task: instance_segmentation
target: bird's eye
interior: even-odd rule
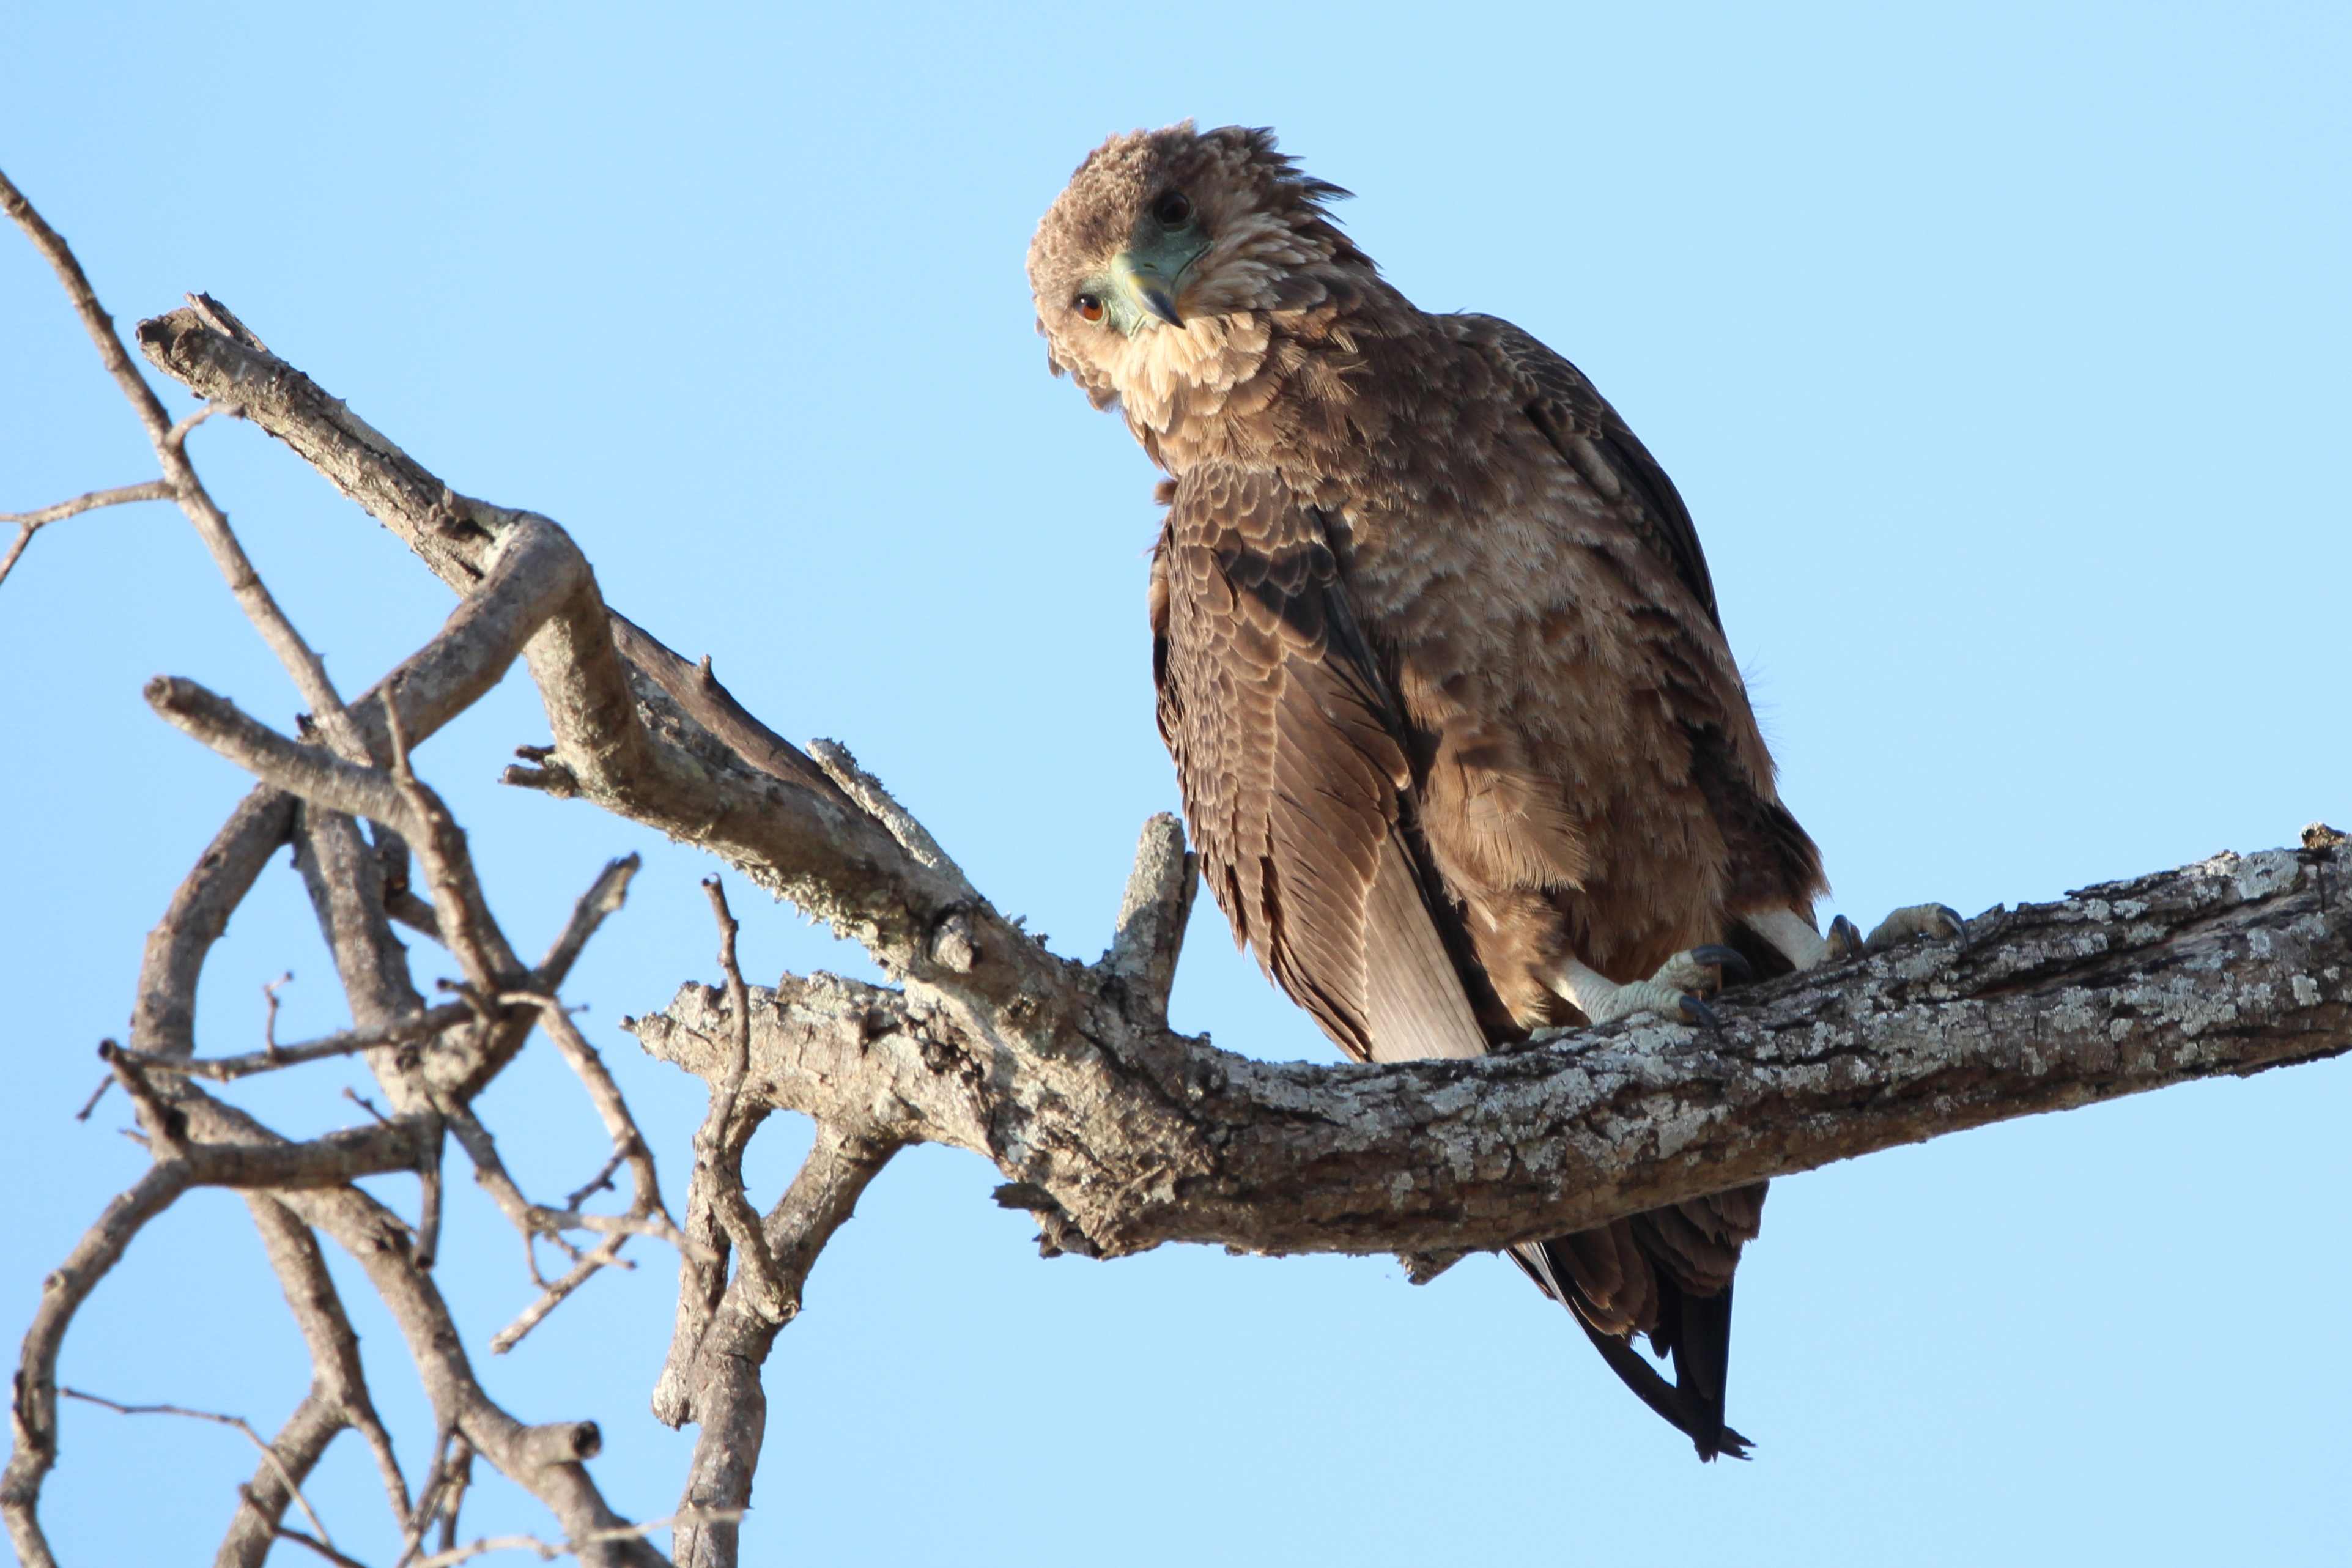
[[[1089,322],[1099,321],[1105,313],[1101,300],[1090,294],[1079,294],[1073,301],[1074,308],[1082,318]]]
[[[1160,198],[1151,208],[1152,215],[1163,226],[1172,229],[1181,227],[1192,216],[1193,206],[1189,198],[1180,192],[1171,192]]]

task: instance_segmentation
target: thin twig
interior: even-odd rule
[[[124,1050],[122,1056],[150,1072],[226,1081],[315,1061],[435,1037],[451,1029],[475,1021],[478,1015],[475,1008],[463,1002],[445,1005],[384,1026],[343,1031],[311,1041],[228,1058],[182,1058]]]
[[[87,1122],[94,1112],[100,1100],[115,1080],[110,1073],[100,1080],[75,1118],[79,1121]]]
[[[240,418],[244,416],[244,407],[238,404],[212,399],[172,426],[163,440],[165,447],[175,452],[183,451],[187,438],[194,429],[214,416],[222,415]]]
[[[551,1282],[543,1282],[543,1294],[491,1339],[488,1345],[494,1354],[507,1354],[598,1270],[612,1267],[629,1268],[635,1267],[617,1256],[628,1237],[613,1235],[585,1254],[562,1276]]]
[[[135,1102],[142,1124],[159,1158],[177,1158],[184,1152],[184,1116],[160,1095],[142,1069],[116,1041],[102,1040],[98,1051]]]
[[[174,500],[170,483],[158,479],[86,493],[59,503],[28,513],[0,513],[0,522],[34,530],[90,510],[151,500]]]
[[[422,1538],[439,1510],[443,1489],[448,1479],[447,1468],[451,1442],[458,1435],[446,1426],[438,1431],[430,1464],[417,1494],[415,1503],[403,1521],[403,1542],[396,1565],[406,1565],[421,1549]]]
[[[164,1404],[131,1405],[60,1385],[58,1391],[61,1396],[93,1404],[124,1415],[171,1415],[227,1426],[242,1433],[263,1456],[323,1542],[332,1544],[329,1531],[274,1450],[242,1416],[198,1410]]]
[[[612,1140],[615,1155],[630,1166],[635,1192],[630,1214],[661,1221],[667,1230],[648,1231],[681,1247],[687,1244],[669,1217],[660,1192],[657,1171],[650,1149],[607,1065],[552,996],[506,994],[501,1002],[528,1002],[540,1006],[540,1022],[569,1065],[583,1083]]]
[[[638,1539],[677,1526],[740,1521],[747,1509],[688,1509],[655,1521],[589,1531],[575,1540],[554,1543],[529,1534],[483,1538],[470,1544],[415,1561],[405,1568],[450,1568],[481,1555],[500,1551],[533,1551],[544,1561],[579,1553],[584,1546]]]
[[[629,884],[641,865],[641,857],[633,853],[608,862],[575,904],[564,928],[535,970],[538,989],[551,994],[560,987],[583,949],[605,920],[624,907]]]
[[[0,584],[4,584],[28,545],[34,533],[43,527],[90,510],[151,500],[174,500],[173,487],[165,480],[153,480],[92,492],[29,513],[0,513],[0,524],[15,524],[19,533],[0,561]]]
[[[553,1235],[557,1226],[604,1232],[607,1238],[584,1255],[575,1255],[574,1266],[558,1280],[544,1285],[543,1294],[489,1342],[494,1353],[506,1354],[598,1269],[608,1267],[634,1267],[618,1258],[628,1235],[646,1234],[677,1247],[691,1267],[717,1268],[718,1259],[690,1240],[667,1212],[650,1150],[609,1069],[555,997],[530,993],[508,993],[496,999],[501,1004],[537,1006],[541,1025],[587,1089],[614,1142],[614,1153],[596,1181],[571,1195],[565,1214],[530,1208],[530,1218],[542,1234]],[[624,1163],[632,1170],[633,1198],[629,1209],[620,1216],[578,1214],[578,1205]]]
[[[629,1158],[629,1150],[616,1149],[589,1181],[566,1195],[566,1207],[574,1210],[588,1197],[598,1192],[613,1190],[612,1177]]]
[[[297,1542],[341,1568],[368,1568],[367,1564],[351,1557],[315,1537],[280,1523],[271,1525],[271,1538]]]
[[[280,1005],[279,991],[294,980],[290,970],[282,973],[277,980],[265,984],[263,988],[266,1001],[265,1035],[265,1055],[274,1062],[279,1057],[280,1051],[275,1038],[275,1026]]]
[[[420,1214],[415,1258],[417,1267],[429,1271],[436,1261],[443,1207],[442,1155],[445,1141],[437,1127],[426,1142],[425,1155],[419,1165],[420,1191]]]
[[[108,369],[132,406],[161,459],[169,490],[194,524],[240,605],[283,665],[340,753],[353,761],[368,754],[319,656],[301,637],[262,582],[219,508],[210,497],[184,450],[184,432],[173,425],[161,402],[128,354],[72,249],[5,175],[0,174],[0,203],[53,268]]]
[[[755,1288],[753,1304],[772,1321],[785,1313],[787,1297],[761,1225],[744,1191],[740,1170],[741,1131],[738,1125],[738,1106],[748,1070],[751,1037],[750,997],[737,958],[738,923],[731,915],[720,879],[714,876],[702,881],[721,935],[719,956],[733,1024],[731,1054],[719,1081],[714,1086],[709,1109],[695,1141],[697,1161],[694,1181],[741,1258],[740,1266]]]

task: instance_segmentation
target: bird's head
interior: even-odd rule
[[[1137,391],[1139,381],[1231,376],[1231,351],[1253,338],[1263,352],[1265,314],[1313,308],[1347,290],[1346,274],[1373,270],[1331,220],[1322,204],[1349,193],[1297,172],[1267,130],[1228,127],[1200,133],[1189,121],[1161,130],[1113,136],[1087,157],[1042,221],[1029,250],[1028,271],[1052,369],[1074,374],[1099,407]]]

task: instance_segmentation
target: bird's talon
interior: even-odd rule
[[[1721,1019],[1708,1004],[1697,996],[1684,994],[1679,999],[1680,1008],[1696,1023],[1710,1030],[1720,1030]]]
[[[1744,955],[1737,950],[1724,945],[1706,945],[1689,950],[1688,957],[1700,963],[1715,966],[1733,972],[1741,981],[1752,981],[1754,977],[1753,966]]]
[[[1831,961],[1835,962],[1859,956],[1864,950],[1864,941],[1858,928],[1851,919],[1842,914],[1833,919],[1827,938],[1831,950]]]

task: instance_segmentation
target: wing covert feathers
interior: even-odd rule
[[[1719,629],[1717,605],[1694,521],[1671,479],[1618,413],[1574,364],[1518,327],[1495,317],[1469,313],[1463,318],[1476,342],[1513,377],[1527,413],[1558,451],[1608,501],[1622,523],[1637,531],[1654,552],[1671,566]]]

